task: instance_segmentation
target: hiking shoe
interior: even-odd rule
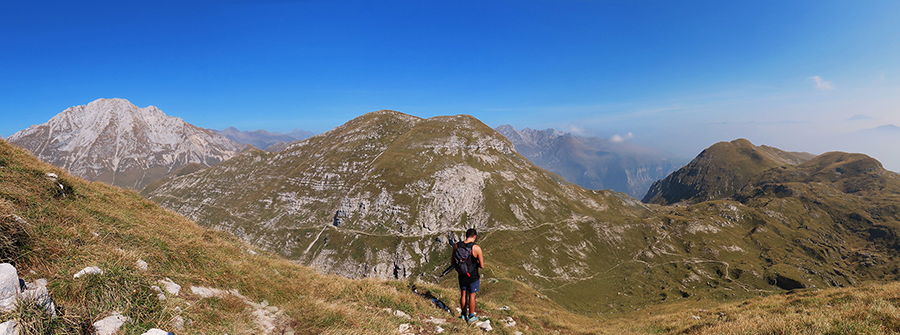
[[[470,323],[475,322],[476,322],[480,319],[478,317],[473,314],[474,315],[471,315],[465,320]]]

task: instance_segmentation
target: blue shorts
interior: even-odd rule
[[[475,293],[479,291],[480,285],[480,280],[478,280],[474,282],[467,285],[461,284],[460,283],[460,287],[461,291],[466,291],[469,293]]]

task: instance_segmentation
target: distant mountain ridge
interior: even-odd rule
[[[680,203],[689,204],[718,199],[724,199],[735,194],[752,179],[769,168],[786,165],[797,165],[812,159],[815,155],[799,152],[788,152],[768,146],[757,146],[745,139],[738,139],[730,142],[719,142],[701,152],[694,160],[662,180],[654,182],[641,201],[649,203],[668,205]]]
[[[86,105],[70,107],[43,124],[34,125],[9,137],[7,141],[30,151],[42,160],[63,168],[78,176],[94,181],[100,181],[127,188],[138,189],[192,163],[211,166],[233,157],[246,147],[212,131],[194,126],[176,117],[167,116],[155,106],[140,108],[123,99],[98,99]]]
[[[653,182],[663,178],[680,167],[683,161],[670,154],[658,149],[643,147],[627,142],[619,142],[602,138],[577,136],[554,129],[538,130],[527,128],[519,131],[510,125],[501,125],[495,129],[512,141],[516,150],[535,164],[559,175],[571,182],[588,189],[608,189],[626,193],[639,200],[645,194]]]
[[[275,144],[282,145],[286,143],[290,143],[304,140],[315,135],[314,133],[305,130],[297,129],[285,134],[263,130],[245,131],[241,131],[234,127],[230,127],[223,130],[212,130],[238,143],[252,145],[258,149],[267,150]]]

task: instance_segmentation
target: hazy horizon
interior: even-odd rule
[[[6,52],[0,55],[0,111],[3,117],[0,133],[3,137],[47,120],[67,108],[102,98],[124,98],[141,107],[152,105],[197,126],[214,129],[264,130],[285,133],[297,128],[322,133],[371,110],[390,109],[423,117],[469,113],[493,127],[508,123],[520,130],[552,128],[585,136],[616,137],[641,145],[657,147],[689,159],[715,142],[746,138],[755,144],[818,154],[835,150],[868,153],[893,171],[900,171],[900,151],[891,147],[900,141],[900,130],[865,131],[888,125],[900,126],[900,14],[900,3],[888,1],[857,3],[822,1],[727,3],[718,2],[518,1],[428,3],[404,1],[370,3],[361,1],[238,1],[160,2],[137,4],[97,1],[75,3],[59,1],[12,3],[0,16],[0,44]]]

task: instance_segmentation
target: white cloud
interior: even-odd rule
[[[809,79],[813,80],[815,83],[815,88],[819,90],[832,90],[834,89],[834,85],[831,81],[827,81],[823,79],[819,76],[813,76],[808,78]]]
[[[633,133],[629,132],[624,137],[620,135],[616,134],[610,137],[610,140],[615,143],[623,142],[627,139],[630,139],[634,137]]]

